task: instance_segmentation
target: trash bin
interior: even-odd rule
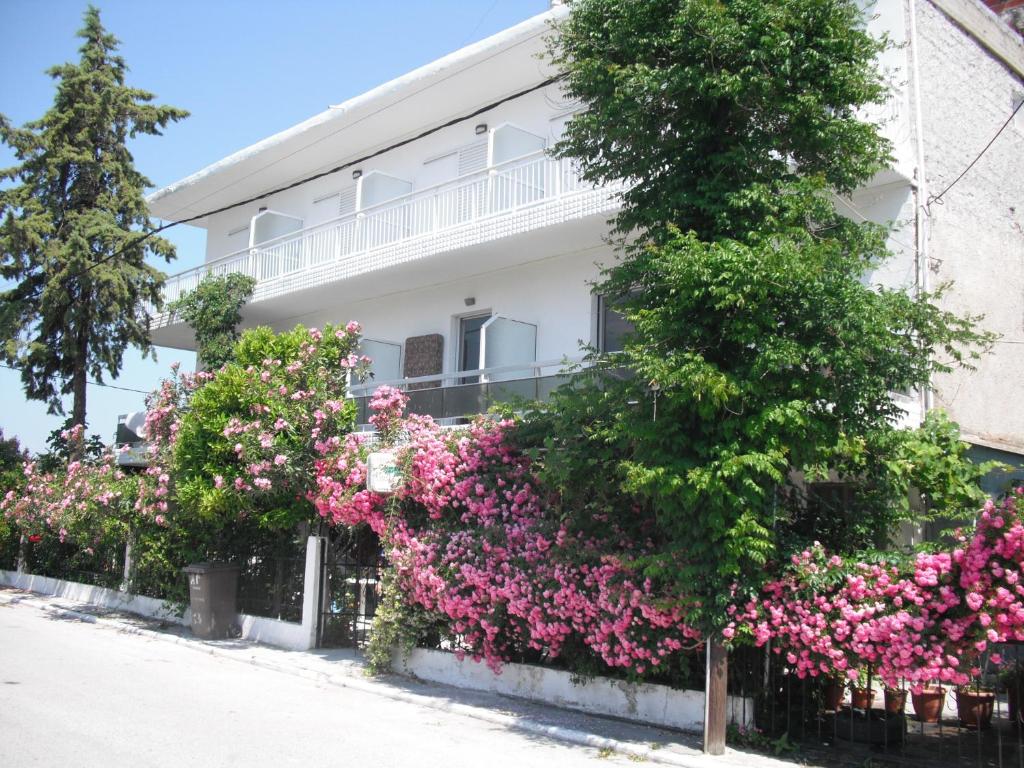
[[[185,567],[182,571],[188,576],[191,612],[191,628],[194,635],[206,639],[223,639],[231,636],[237,613],[237,590],[239,567],[224,563],[195,563]]]

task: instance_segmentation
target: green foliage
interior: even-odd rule
[[[319,455],[315,446],[321,434],[344,434],[354,426],[355,408],[353,401],[345,399],[347,367],[358,340],[354,334],[328,326],[321,332],[300,327],[280,335],[265,327],[245,331],[235,348],[235,362],[227,364],[194,393],[181,420],[173,450],[172,472],[179,514],[201,525],[224,526],[242,515],[264,530],[286,531],[317,516],[305,493],[314,488],[314,464]]]
[[[914,446],[893,436],[901,412],[889,393],[926,386],[932,375],[970,362],[992,337],[975,333],[972,321],[938,309],[935,295],[913,295],[868,285],[871,273],[887,258],[884,229],[838,216],[831,200],[866,181],[887,162],[888,144],[857,113],[886,95],[874,59],[886,45],[864,33],[862,13],[851,0],[782,0],[776,3],[663,0],[642,3],[578,0],[551,44],[554,59],[567,73],[567,91],[588,108],[572,120],[556,151],[579,162],[587,179],[599,182],[633,179],[616,222],[623,252],[594,290],[616,304],[635,328],[621,353],[594,357],[595,368],[553,398],[523,431],[542,464],[542,479],[556,491],[562,513],[596,536],[613,541],[617,527],[651,542],[654,554],[633,563],[651,578],[674,580],[693,620],[712,630],[721,625],[732,585],[755,585],[788,537],[839,538],[839,550],[884,543],[904,513],[893,500],[911,479],[943,481],[941,469],[911,461]],[[803,514],[804,529],[793,530],[799,471],[836,470],[862,490],[856,495],[873,513],[852,527]],[[941,504],[963,502],[964,492],[931,484]]]
[[[99,434],[85,435],[84,430],[81,439],[71,439],[71,431],[74,426],[70,418],[65,421],[63,426],[51,431],[47,438],[47,451],[40,453],[36,459],[40,472],[55,472],[65,468],[75,455],[81,460],[93,463],[97,462],[107,450]]]
[[[199,359],[206,369],[216,369],[233,359],[234,349],[239,337],[238,326],[241,321],[241,309],[252,295],[256,282],[255,278],[241,274],[234,273],[222,276],[207,275],[196,289],[169,305],[167,309],[178,314],[194,331]]]
[[[18,284],[0,294],[0,323],[5,336],[3,358],[21,368],[26,397],[47,402],[51,412],[62,412],[61,396],[70,393],[74,399],[73,423],[85,423],[86,376],[101,380],[104,374],[117,375],[127,346],[150,351],[148,303],[159,308],[163,274],[145,262],[148,255],[172,260],[175,250],[169,241],[152,235],[143,241],[141,234],[153,231],[143,193],[150,182],[136,170],[126,142],[139,135],[159,135],[165,126],[188,115],[180,109],[152,104],[153,94],[125,85],[126,63],[116,53],[118,41],[101,26],[98,9],[90,6],[85,15],[79,63],[58,65],[48,71],[57,84],[53,106],[39,119],[17,129],[0,115],[0,139],[10,147],[20,164],[0,171],[0,181],[8,182],[0,192],[0,276]]]
[[[577,0],[550,43],[554,62],[565,71],[568,96],[588,107],[572,119],[557,152],[580,161],[585,178],[599,182],[633,179],[617,222],[622,232],[657,229],[670,222],[705,239],[777,229],[780,222],[801,222],[802,205],[789,197],[788,188],[806,178],[818,178],[826,188],[849,192],[884,166],[889,147],[871,125],[858,120],[857,107],[883,101],[886,89],[874,65],[875,56],[887,45],[863,32],[863,12],[851,0],[730,0],[651,0],[641,3],[616,0]]]
[[[16,437],[4,438],[2,429],[0,429],[0,497],[4,496],[9,490],[16,490],[24,484],[24,476],[22,470],[22,465],[28,458],[27,451],[21,448],[19,441]],[[4,533],[0,530],[0,536]]]
[[[396,649],[406,656],[416,647],[435,644],[437,639],[446,628],[435,615],[416,605],[408,604],[396,584],[393,568],[387,567],[382,572],[382,593],[374,618],[365,657],[370,675],[380,675],[392,672],[392,655]]]

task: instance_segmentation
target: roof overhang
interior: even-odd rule
[[[543,81],[554,73],[550,64],[540,58],[551,23],[567,14],[566,7],[559,6],[441,58],[323,112],[303,122],[237,152],[193,174],[152,193],[147,199],[151,214],[165,220],[181,220],[251,198],[367,154]],[[193,223],[206,227],[205,218]]]

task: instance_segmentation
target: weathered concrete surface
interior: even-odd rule
[[[935,405],[946,409],[971,441],[1010,451],[1024,451],[1024,409],[1018,406],[1024,395],[1024,110],[941,200],[927,206],[931,287],[953,283],[941,306],[958,314],[985,315],[979,326],[1002,335],[992,351],[979,361],[976,370],[937,376]],[[929,2],[917,2],[918,54],[921,72],[921,105],[928,197],[939,195],[979,156],[1024,97],[1024,81],[1018,73]],[[1020,41],[1009,35],[1007,44],[1015,46],[1018,59],[1024,56]]]
[[[0,709],[3,713],[0,764],[8,766],[182,766],[308,766],[312,765],[433,766],[514,766],[537,765],[594,766],[598,752],[351,689],[344,689],[237,663],[210,654],[198,654],[182,646],[121,633],[66,616],[15,605],[0,606]],[[624,758],[612,758],[611,764],[629,764]]]
[[[474,766],[486,759],[486,765],[582,765],[603,756],[601,764],[624,764],[626,758],[691,768],[784,768],[792,763],[732,749],[718,759],[699,753],[699,737],[485,693],[397,677],[367,679],[361,658],[349,650],[293,652],[241,640],[199,641],[182,627],[59,598],[0,588],[0,765],[235,765],[322,765],[340,761],[373,759],[375,765]]]

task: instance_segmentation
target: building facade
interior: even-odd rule
[[[561,381],[559,372],[582,355],[581,345],[612,349],[624,328],[590,285],[617,256],[605,239],[616,207],[615,188],[595,188],[581,181],[572,163],[545,154],[579,106],[566,101],[542,55],[552,23],[568,11],[556,8],[400,77],[155,192],[149,199],[152,214],[169,221],[193,217],[207,232],[206,264],[168,279],[166,298],[171,301],[195,287],[205,274],[246,273],[258,279],[253,298],[243,311],[244,326],[269,325],[277,329],[357,319],[364,327],[365,352],[374,359],[374,382],[408,386],[416,409],[444,419],[475,412],[507,396],[542,397]],[[1024,237],[1021,230],[1024,193],[1024,113],[1018,113],[970,172],[938,199],[934,199],[978,154],[1024,97],[1024,46],[1003,22],[976,0],[878,0],[869,24],[895,42],[879,63],[895,85],[889,102],[868,117],[879,121],[894,147],[893,167],[838,206],[849,216],[892,224],[892,259],[868,279],[918,292],[954,280],[943,300],[951,310],[987,315],[981,325],[1003,336],[975,372],[939,377],[929,391],[898,396],[913,424],[928,407],[945,407],[979,447],[1010,457],[1024,452],[1024,409],[1016,407],[1024,388]],[[161,346],[195,348],[189,327],[170,314],[157,317],[152,341]]]

